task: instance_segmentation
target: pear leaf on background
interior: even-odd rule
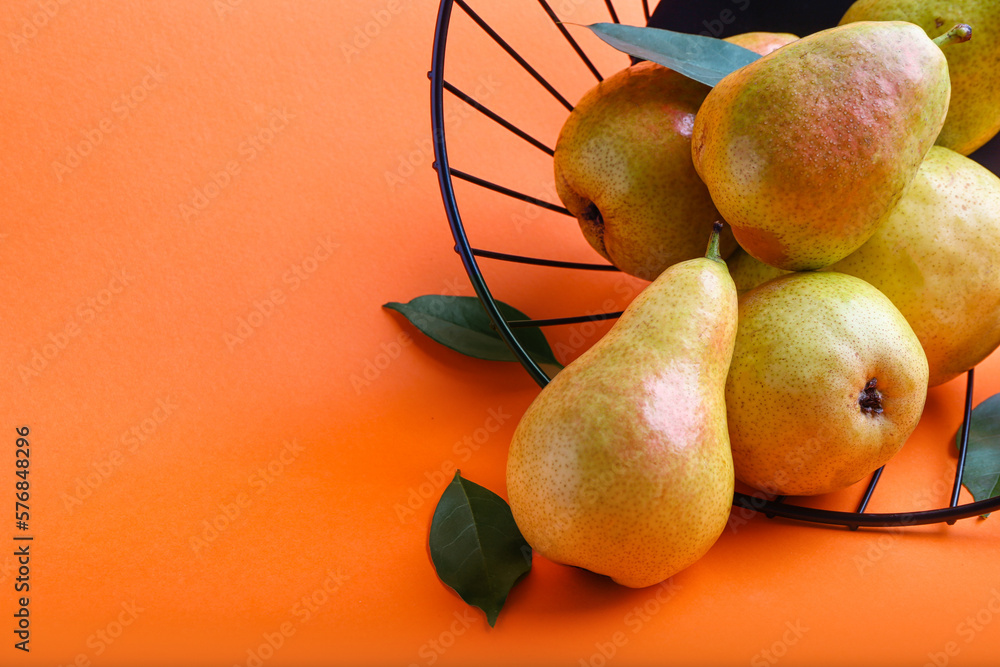
[[[464,601],[484,611],[491,626],[495,625],[498,615],[511,589],[531,568],[532,552],[516,525],[508,504],[495,493],[462,477],[457,470],[452,481],[445,489],[434,512],[429,537],[430,555],[439,578],[458,593]]]
[[[586,26],[601,39],[613,47],[629,55],[662,65],[709,86],[714,86],[727,75],[762,57],[753,51],[717,38],[682,33],[656,28],[630,26],[611,23],[597,23]]]
[[[996,394],[980,403],[971,413],[965,465],[962,477],[962,483],[972,495],[975,501],[985,500],[1000,495],[1000,394]],[[957,435],[958,446],[960,449],[961,428]]]
[[[437,342],[465,355],[481,359],[501,361],[518,361],[514,355],[497,332],[492,328],[488,315],[478,298],[468,296],[425,295],[412,299],[409,303],[389,302],[384,307],[401,313],[422,332]],[[562,368],[542,332],[537,327],[516,329],[515,335],[528,354],[538,363],[556,371]],[[527,315],[506,303],[495,301],[501,313],[507,320],[530,319]]]

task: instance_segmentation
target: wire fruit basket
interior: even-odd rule
[[[459,10],[536,82],[538,94],[550,95],[569,112],[574,108],[563,94],[530,63],[465,0],[441,0],[436,26],[431,69],[428,73],[431,84],[431,113],[436,171],[446,213],[458,253],[474,289],[496,331],[529,375],[543,388],[551,379],[529,354],[515,334],[515,330],[530,327],[540,328],[616,319],[621,311],[545,319],[513,319],[504,316],[479,267],[479,259],[575,271],[618,271],[613,265],[574,262],[513,254],[475,247],[470,243],[455,196],[455,181],[459,180],[522,202],[571,217],[563,206],[519,191],[451,166],[448,155],[448,134],[445,121],[445,92],[463,102],[506,131],[512,142],[525,142],[551,157],[555,150],[450,82],[445,75],[449,32],[455,8]],[[738,492],[734,493],[734,506],[776,517],[856,529],[860,527],[893,527],[940,523],[954,524],[957,520],[983,515],[1000,508],[1000,497],[963,504],[958,504],[967,450],[975,371],[971,369],[967,374],[963,421],[960,430],[957,463],[948,506],[936,509],[889,513],[870,513],[865,511],[882,475],[883,467],[873,473],[859,503],[853,509],[840,511],[807,507],[785,502],[783,497],[770,498]],[[604,78],[593,60],[562,22],[547,0],[538,0],[538,19],[552,22],[570,50],[599,82]],[[604,0],[608,21],[619,23],[619,15],[612,0]],[[642,15],[648,24],[651,16],[648,0],[641,0]],[[570,0],[570,5],[579,5],[582,0]]]

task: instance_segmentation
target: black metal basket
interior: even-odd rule
[[[553,150],[445,79],[445,70],[448,35],[453,9],[457,6],[539,84],[540,89],[571,111],[573,105],[530,64],[464,0],[441,0],[434,39],[432,68],[428,75],[431,82],[431,111],[436,170],[445,209],[459,255],[475,291],[496,330],[531,377],[542,387],[551,379],[531,357],[514,334],[514,328],[541,327],[615,319],[621,312],[549,319],[515,320],[504,318],[481,272],[477,258],[582,271],[618,271],[612,265],[570,262],[496,252],[470,246],[456,200],[453,182],[456,178],[545,209],[571,215],[565,208],[451,167],[448,157],[444,104],[445,90],[510,132],[513,141],[524,141],[551,156]],[[868,503],[881,477],[882,468],[874,472],[859,504],[853,511],[835,511],[805,507],[784,502],[781,496],[774,499],[735,493],[734,505],[765,514],[769,518],[780,517],[822,524],[845,526],[853,530],[861,526],[876,527],[908,526],[944,522],[951,524],[960,519],[978,516],[1000,508],[1000,497],[958,505],[967,446],[974,380],[974,369],[968,372],[964,413],[956,469],[949,506],[938,509],[896,513],[865,513]],[[598,81],[603,77],[589,57],[569,32],[546,0],[539,0],[539,20],[551,20],[568,44]],[[612,0],[604,0],[610,21],[620,22]],[[647,23],[651,17],[648,0],[641,0],[643,13]]]

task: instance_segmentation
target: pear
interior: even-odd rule
[[[724,387],[736,330],[737,299],[734,285],[720,256],[715,232],[707,256],[671,265],[638,295],[606,335],[554,377],[530,405],[515,430],[507,463],[507,488],[512,515],[528,543],[544,557],[606,575],[628,587],[655,585],[695,562],[712,546],[726,526],[733,498],[734,475],[727,431]]]
[[[887,462],[901,448],[918,423],[924,405],[928,380],[927,360],[917,338],[901,314],[881,292],[859,278],[832,272],[798,272],[773,279],[739,298],[739,325],[726,390],[728,421],[736,478],[766,492],[791,495],[809,495],[830,492],[852,485]]]
[[[711,88],[652,62],[643,62],[620,71],[588,91],[574,108],[561,130],[554,153],[554,170],[557,195],[578,221],[585,237],[594,249],[622,271],[650,281],[669,265],[700,256],[713,223],[721,218],[692,164],[690,139],[696,111]],[[789,34],[754,33],[729,37],[730,41],[764,54],[797,38]],[[728,227],[722,232],[721,251],[724,258],[737,246]]]
[[[741,248],[737,248],[726,260],[731,275],[737,288],[737,292],[740,297],[746,292],[776,277],[790,273],[790,272],[764,263],[754,258]]]
[[[950,89],[947,62],[941,50],[917,25],[901,22],[860,22],[819,32],[798,40],[728,75],[711,90],[697,113],[692,138],[693,162],[719,211],[730,224],[739,243],[752,257],[787,271],[826,267],[858,249],[881,225],[906,188],[941,129],[947,111]],[[965,38],[958,31],[949,40]]]
[[[995,0],[858,0],[848,10],[840,23],[879,20],[903,20],[919,25],[930,37],[938,37],[958,22],[970,25],[975,33],[973,39],[961,48],[946,50],[952,88],[951,100],[945,123],[936,143],[968,156],[1000,131],[1000,3]]]
[[[904,316],[921,343],[928,360],[931,386],[942,384],[973,368],[1000,345],[1000,178],[972,160],[946,148],[935,145],[928,154],[911,185],[882,227],[862,247],[829,269],[864,279],[884,293]],[[759,262],[738,250],[727,261],[739,294],[785,272]]]
[[[797,35],[789,33],[757,32],[748,32],[734,35],[724,38],[724,41],[733,43],[755,52],[763,56],[775,51],[779,48],[799,39]]]

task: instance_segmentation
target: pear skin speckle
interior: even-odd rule
[[[947,46],[943,51],[948,61],[951,83],[951,98],[946,120],[936,143],[967,156],[983,145],[1000,131],[1000,3],[995,0],[857,0],[840,21],[842,25],[857,21],[906,21],[919,25],[932,39],[941,36],[958,23],[972,25],[973,37],[969,42]]]
[[[561,201],[578,220],[585,239],[599,253],[624,272],[650,281],[671,264],[701,256],[713,223],[721,218],[691,161],[690,137],[696,111],[710,88],[654,63],[642,62],[612,75],[584,94],[561,129],[553,157],[556,190]],[[723,252],[727,255],[737,246],[728,227],[723,238]]]
[[[834,272],[799,272],[776,278],[740,296],[738,333],[726,388],[728,424],[737,479],[760,490],[787,495],[814,495],[846,488],[877,469],[898,452],[919,421],[927,392],[928,364],[920,343],[902,315],[883,294],[860,278]]]
[[[507,489],[512,513],[525,539],[541,556],[603,574],[628,587],[644,587],[659,583],[695,562],[714,544],[728,522],[735,484],[727,430],[724,388],[736,330],[737,299],[735,287],[723,262],[702,257],[670,266],[635,299],[612,329],[597,343],[553,378],[528,408],[515,431],[508,456]]]
[[[907,191],[883,225],[861,248],[828,269],[860,277],[881,291],[899,309],[919,339],[928,359],[930,387],[942,384],[976,366],[1000,345],[1000,178],[971,159],[937,145],[931,149]],[[739,249],[726,260],[740,294],[786,272],[757,261]]]
[[[933,147],[910,187],[885,224],[864,246],[830,268],[865,279],[885,294],[905,316],[923,346],[928,359],[931,387],[949,381],[981,362],[1000,345],[1000,179],[983,166],[945,147]]]
[[[554,166],[556,192],[569,211],[578,219],[583,235],[596,251],[624,272],[650,281],[672,264],[702,256],[705,242],[714,222],[722,217],[713,203],[708,190],[696,172],[691,157],[691,139],[696,113],[710,88],[652,62],[643,62],[622,70],[592,88],[580,100],[562,128],[555,147]],[[798,38],[786,33],[744,33],[726,39],[764,55]],[[721,235],[721,251],[725,258],[737,247],[732,231],[727,225]]]
[[[787,270],[816,269],[831,265],[860,247],[882,223],[902,195],[937,136],[946,116],[950,91],[947,62],[940,48],[917,26],[902,22],[862,22],[822,31],[795,41],[727,76],[709,92],[696,117],[691,149],[694,163],[720,213],[732,227],[737,241],[749,254],[766,263]]]

